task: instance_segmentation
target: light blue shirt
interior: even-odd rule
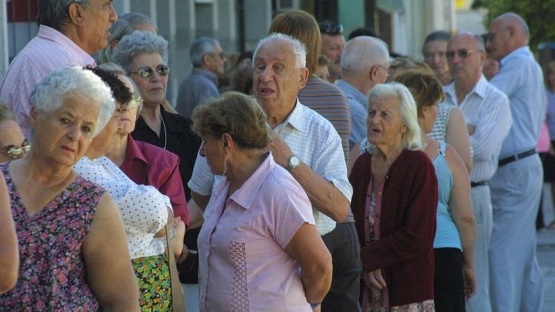
[[[489,82],[506,94],[509,99],[513,122],[512,126],[507,137],[504,141],[498,158],[501,159],[535,148],[538,142],[539,132],[545,116],[546,110],[546,101],[542,70],[536,61],[528,46],[525,46],[513,51],[500,61],[500,70]]]
[[[344,80],[338,80],[335,84],[346,96],[349,104],[351,119],[351,131],[349,137],[349,149],[352,149],[354,145],[367,136],[367,122],[366,122],[368,111],[367,97],[357,89]]]
[[[353,190],[347,176],[347,170],[340,136],[330,122],[314,111],[297,101],[295,107],[287,119],[273,129],[277,133],[281,136],[296,156],[322,178],[330,182],[350,201],[352,196]],[[216,178],[211,172],[205,157],[199,155],[196,159],[192,176],[188,184],[189,188],[195,193],[206,196],[211,195]],[[321,212],[313,209],[314,218],[320,235],[324,235],[335,229],[336,222]]]

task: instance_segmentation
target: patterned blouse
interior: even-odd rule
[[[19,278],[16,286],[8,292],[0,296],[0,311],[99,311],[99,304],[95,296],[87,283],[83,256],[81,248],[86,236],[91,228],[97,206],[104,192],[103,188],[78,176],[67,188],[60,193],[40,211],[32,216],[28,214],[16,189],[8,170],[8,163],[0,164],[0,169],[5,177],[10,195],[12,212],[18,235],[20,259]]]

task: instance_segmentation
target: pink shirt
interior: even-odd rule
[[[310,201],[302,188],[286,170],[275,163],[270,153],[266,159],[249,179],[234,193],[227,199],[230,180],[224,180],[215,186],[212,196],[204,214],[205,221],[198,238],[199,257],[200,311],[312,311],[306,299],[300,276],[300,266],[284,249],[298,230],[304,223],[315,224]]]
[[[179,169],[179,157],[172,153],[163,149],[148,143],[136,141],[129,134],[125,161],[121,164],[120,168],[131,180],[138,184],[154,186],[161,193],[170,198],[173,210],[175,216],[180,216],[183,222],[188,226],[189,224],[189,213],[182,181]]]
[[[31,106],[29,102],[30,96],[36,85],[46,76],[55,69],[77,65],[82,66],[91,65],[95,64],[93,58],[67,37],[55,29],[40,24],[39,32],[36,37],[32,39],[16,57],[10,65],[0,85],[0,101],[5,103],[12,112],[27,138],[31,138],[31,127],[29,121]]]

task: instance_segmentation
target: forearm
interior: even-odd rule
[[[471,219],[466,219],[455,222],[459,230],[463,251],[463,263],[464,267],[470,268],[474,268],[474,251],[476,235],[476,229],[474,219],[470,218]]]
[[[346,218],[350,209],[350,204],[348,199],[330,182],[317,175],[313,170],[309,168],[306,164],[303,163],[291,171],[292,174],[302,187],[307,194],[314,208],[338,222],[344,221]]]
[[[301,277],[305,293],[306,298],[309,303],[314,303],[321,302],[330,289],[332,277],[332,271],[331,264],[328,266],[314,266],[307,270],[302,270]]]

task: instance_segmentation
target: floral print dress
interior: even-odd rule
[[[99,304],[97,299],[87,283],[83,256],[81,248],[85,238],[91,228],[97,206],[104,192],[101,187],[78,176],[67,188],[60,193],[40,211],[33,215],[28,215],[8,170],[9,163],[0,164],[0,170],[4,174],[10,195],[12,212],[19,241],[20,265],[18,282],[12,290],[0,296],[0,311],[99,311]]]

